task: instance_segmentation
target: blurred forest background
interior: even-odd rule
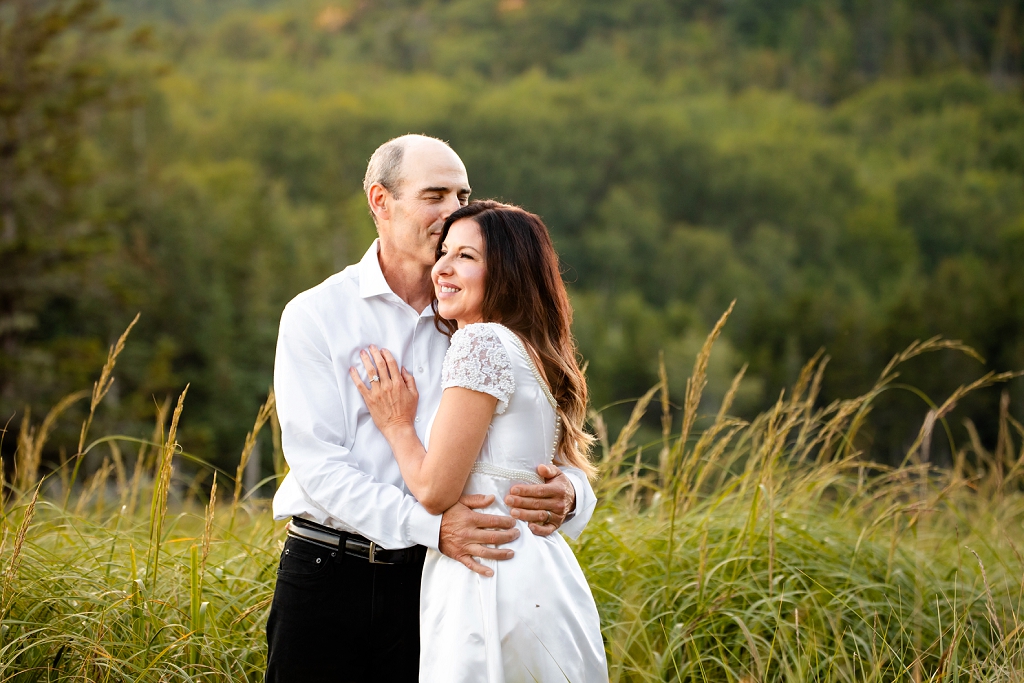
[[[15,449],[14,433],[27,407],[38,418],[63,395],[91,385],[112,343],[139,310],[143,314],[122,356],[99,433],[150,433],[155,404],[191,383],[180,438],[188,451],[231,467],[270,384],[279,313],[291,297],[359,258],[375,235],[360,188],[366,160],[376,146],[398,133],[421,132],[448,139],[466,163],[476,198],[499,197],[539,213],[549,223],[565,265],[596,408],[639,395],[656,382],[661,349],[676,397],[708,329],[734,298],[737,306],[712,359],[707,409],[713,409],[739,367],[750,363],[736,409],[749,416],[771,404],[821,346],[832,357],[820,401],[855,395],[869,388],[889,358],[913,340],[941,334],[973,344],[992,370],[1024,370],[1024,0],[110,0],[0,0],[0,428],[10,418],[4,456]],[[927,395],[940,399],[984,370],[977,361],[951,354],[910,363],[901,381],[876,407],[863,444],[880,460],[902,457],[928,409]],[[986,445],[995,442],[1001,387],[964,400],[949,420],[953,439],[963,442],[969,419]],[[82,414],[69,412],[52,444],[75,444]],[[1024,420],[1024,379],[1009,384],[1011,413]],[[609,421],[624,420],[627,405],[609,411]]]

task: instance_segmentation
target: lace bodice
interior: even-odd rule
[[[451,345],[444,359],[442,370],[442,388],[460,387],[488,394],[498,399],[495,414],[503,414],[508,406],[508,401],[516,389],[511,360],[491,323],[476,323],[456,331],[451,337]]]

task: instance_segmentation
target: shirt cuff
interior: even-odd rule
[[[417,503],[413,508],[408,518],[407,537],[412,539],[416,544],[437,550],[439,545],[439,535],[442,515],[432,515]]]
[[[592,488],[582,472],[574,468],[562,468],[563,472],[575,489],[575,508],[570,518],[566,519],[559,529],[563,534],[573,539],[578,538],[589,522],[595,509],[597,500]]]

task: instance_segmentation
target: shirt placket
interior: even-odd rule
[[[424,329],[424,317],[418,315],[414,327],[411,348],[412,356],[408,370],[413,373],[414,378],[418,387],[426,387],[426,373],[429,363],[429,330]],[[415,427],[420,439],[424,440],[427,417],[424,410],[424,403],[422,399],[418,402],[415,420]]]

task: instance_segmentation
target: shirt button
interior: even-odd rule
[[[423,368],[422,366],[417,368],[417,372],[421,373],[423,372]]]
[[[416,417],[415,420],[416,423],[420,422],[420,417]]]

